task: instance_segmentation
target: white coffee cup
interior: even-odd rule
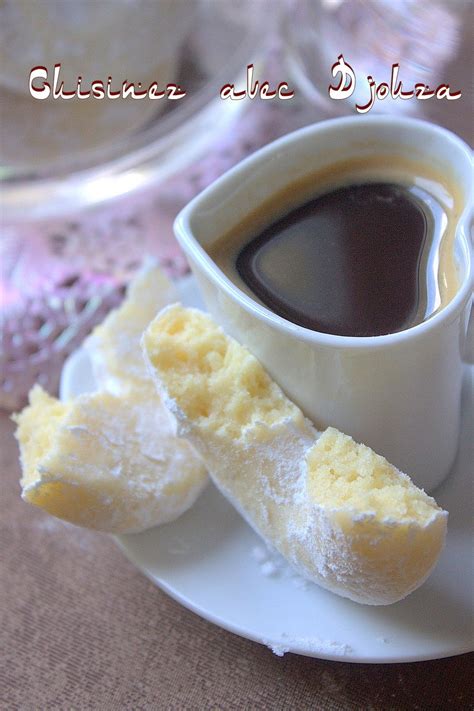
[[[455,135],[433,124],[412,119],[376,116],[337,119],[316,124],[287,135],[259,151],[229,171],[198,196],[178,215],[175,225],[176,235],[188,258],[209,311],[225,330],[254,353],[287,394],[320,429],[332,425],[371,447],[413,478],[417,484],[430,492],[447,476],[456,456],[460,421],[460,400],[463,365],[462,354],[472,291],[469,225],[472,209],[472,166],[470,149]],[[459,288],[454,298],[435,315],[418,325],[394,334],[372,337],[346,337],[315,332],[296,325],[277,315],[237,287],[216,265],[205,250],[218,239],[273,196],[295,183],[340,160],[377,154],[394,155],[417,159],[449,174],[462,196],[463,205],[455,236],[455,256],[459,273]]]

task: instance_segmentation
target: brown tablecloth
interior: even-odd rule
[[[443,660],[411,664],[369,665],[322,661],[289,654],[279,659],[266,648],[219,629],[180,606],[155,587],[126,560],[110,538],[61,523],[19,500],[18,453],[9,416],[0,414],[1,475],[0,708],[8,710],[67,709],[133,709],[221,710],[259,709],[388,710],[464,710],[474,708],[472,681],[474,654]]]

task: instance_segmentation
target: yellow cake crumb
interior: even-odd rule
[[[308,474],[307,479],[308,494],[315,503],[335,508],[342,506],[357,513],[371,513],[381,520],[390,517],[399,522],[416,521],[422,525],[433,517],[433,500],[413,484],[409,478],[403,475],[383,457],[364,445],[356,443],[352,438],[333,428],[328,428],[309,451],[307,457]]]
[[[156,333],[152,322],[144,337],[145,347],[152,366],[159,371],[164,370],[168,373],[167,388],[171,397],[179,402],[179,406],[190,419],[199,423],[201,428],[220,433],[231,438],[238,438],[247,429],[258,423],[270,426],[283,420],[293,418],[300,422],[303,418],[301,411],[285,397],[280,388],[273,382],[254,357],[234,341],[230,340],[206,315],[198,311],[169,309],[163,312]]]

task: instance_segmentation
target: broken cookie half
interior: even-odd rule
[[[174,520],[192,505],[206,484],[207,474],[203,463],[186,440],[177,437],[172,425],[146,401],[129,402],[105,391],[82,395],[66,403],[58,401],[36,386],[30,394],[30,405],[15,417],[23,472],[21,482],[23,499],[55,516],[81,526],[111,533],[126,533],[137,532]]]
[[[81,526],[111,533],[138,532],[175,519],[191,506],[207,483],[208,478],[203,462],[187,440],[178,437],[176,420],[161,400],[146,369],[141,352],[140,340],[143,330],[156,313],[174,295],[174,288],[154,262],[148,261],[131,282],[123,305],[111,312],[85,344],[91,358],[98,390],[62,403],[36,386],[30,392],[30,404],[14,418],[18,425],[16,435],[19,442],[23,475],[21,481],[23,499],[57,517]]]
[[[331,591],[360,603],[382,605],[398,601],[420,586],[436,564],[445,541],[447,514],[406,476],[369,448],[332,428],[320,434],[272,380],[254,356],[220,329],[210,317],[196,310],[174,305],[164,309],[149,326],[143,337],[144,353],[159,390],[180,423],[179,431],[189,439],[203,457],[213,481],[260,535],[283,555],[301,574]]]

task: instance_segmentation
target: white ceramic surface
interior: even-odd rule
[[[129,559],[157,585],[182,604],[202,617],[230,631],[274,648],[281,653],[283,649],[308,656],[352,662],[407,662],[455,655],[474,650],[474,566],[472,554],[472,406],[474,366],[464,366],[463,421],[459,452],[454,468],[445,482],[435,493],[438,503],[449,511],[447,544],[436,569],[424,585],[403,601],[387,607],[362,606],[332,594],[296,576],[277,558],[276,569],[273,560],[256,560],[255,553],[261,553],[262,544],[258,537],[211,484],[191,510],[174,522],[139,534],[117,537],[117,542]],[[65,398],[93,389],[94,383],[89,361],[83,350],[73,354],[64,366],[60,395]],[[186,305],[201,306],[195,282],[189,278],[180,283],[181,298]]]
[[[330,424],[366,443],[412,477],[419,486],[431,491],[445,478],[453,463],[458,444],[461,383],[462,377],[461,342],[465,334],[471,289],[470,246],[467,238],[472,201],[472,169],[470,148],[452,133],[427,122],[391,117],[357,117],[322,122],[288,135],[252,155],[216,181],[181,212],[175,223],[176,234],[189,260],[209,311],[226,330],[255,354],[286,392],[321,429]],[[461,285],[455,298],[440,312],[423,323],[399,333],[369,338],[342,337],[314,332],[286,321],[243,292],[224,275],[205,251],[212,243],[282,189],[342,159],[380,154],[395,154],[428,164],[450,175],[461,189],[464,207],[458,226],[455,251],[460,267]]]

